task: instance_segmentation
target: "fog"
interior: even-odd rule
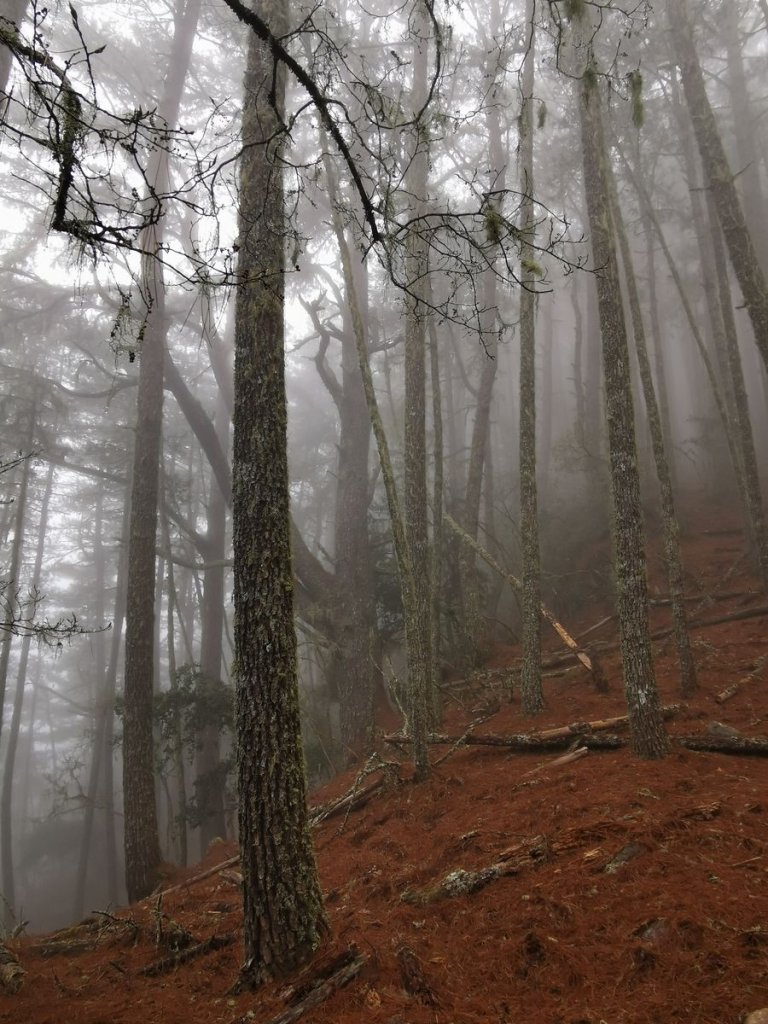
[[[640,478],[640,519],[649,538],[662,534],[666,514],[638,347],[646,350],[676,514],[694,503],[732,501],[763,584],[768,583],[768,547],[762,493],[768,456],[768,269],[765,4],[752,0],[702,0],[685,6],[671,3],[467,0],[462,4],[292,0],[281,45],[289,56],[282,127],[258,143],[284,185],[284,217],[270,244],[284,262],[285,363],[296,634],[304,756],[311,787],[370,751],[377,712],[401,710],[412,727],[422,673],[433,697],[443,680],[479,671],[495,643],[517,645],[540,682],[541,645],[526,632],[526,609],[544,604],[567,625],[592,602],[613,602],[624,562],[607,541],[621,531],[624,464]],[[224,0],[51,5],[0,2],[0,269],[0,461],[3,615],[0,851],[5,929],[47,930],[126,901],[124,823],[123,724],[138,721],[129,674],[155,699],[137,728],[149,746],[163,872],[198,861],[215,838],[237,838],[232,492],[243,478],[232,448],[236,348],[244,330],[235,311],[247,230],[241,120],[254,95],[243,89],[250,30]],[[405,619],[421,607],[433,661],[417,666]],[[629,390],[618,392],[616,323],[626,326]],[[633,438],[622,455],[606,428],[623,405]],[[484,555],[524,583],[511,588]],[[615,263],[614,311],[603,288]]]

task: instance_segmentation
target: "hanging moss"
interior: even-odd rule
[[[593,61],[590,61],[585,68],[583,75],[584,91],[585,97],[588,101],[591,96],[597,88],[598,78],[596,66]]]
[[[642,73],[637,69],[628,73],[627,78],[629,86],[632,109],[632,117],[633,123],[638,129],[642,127],[644,123],[644,105],[642,96],[643,82]]]
[[[523,258],[521,261],[522,268],[528,273],[538,278],[543,277],[545,272],[543,267],[533,259],[527,258]]]
[[[503,235],[505,223],[504,219],[495,207],[488,205],[485,211],[485,227],[487,239],[489,243],[496,245],[501,242]]]

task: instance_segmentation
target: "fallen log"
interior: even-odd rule
[[[327,965],[319,978],[296,989],[290,990],[289,999],[293,1005],[270,1020],[267,1024],[291,1024],[308,1011],[318,1006],[340,989],[346,986],[360,973],[368,958],[364,955],[360,954],[355,946],[351,947],[337,958],[332,973],[328,973]],[[242,1017],[232,1024],[240,1024],[250,1018]]]
[[[599,666],[576,641],[545,605],[540,604],[540,615],[548,622],[563,642],[593,677],[597,689],[603,692],[607,689],[607,681]],[[488,551],[487,551],[458,524],[448,513],[443,513],[443,521],[481,558],[499,575],[517,591],[522,591],[522,583],[518,578],[504,570]]]
[[[553,739],[566,736],[570,737],[586,733],[611,729],[629,724],[629,716],[618,716],[612,718],[587,722],[574,723],[561,727],[541,731],[535,734],[542,739]],[[662,714],[665,720],[680,712],[680,705],[670,705],[662,707]]]
[[[0,986],[7,991],[14,994],[18,992],[22,986],[24,979],[25,972],[14,953],[9,950],[4,944],[0,943]]]
[[[184,963],[213,951],[219,950],[234,943],[237,936],[233,933],[228,933],[223,935],[214,935],[203,941],[180,951],[174,954],[155,961],[139,970],[138,974],[142,976],[157,977],[174,969]]]
[[[688,630],[700,629],[735,621],[740,621],[768,616],[768,606],[764,605],[749,609],[743,609],[720,616],[706,619],[688,621]],[[553,656],[542,662],[542,668],[547,669],[556,668],[574,658],[573,652],[563,652]],[[651,632],[651,640],[655,641],[665,639],[673,634],[673,627],[667,627]],[[601,654],[618,649],[619,640],[598,642]]]
[[[536,753],[567,749],[575,740],[579,740],[579,745],[592,750],[613,750],[626,745],[626,739],[615,735],[605,734],[594,734],[586,733],[573,733],[546,739],[536,734],[523,734],[507,736],[501,736],[494,734],[470,735],[466,737],[459,735],[432,734],[426,739],[429,745],[450,745],[462,743],[468,746],[489,746],[507,749],[511,752],[526,753]],[[407,746],[410,742],[409,737],[392,735],[383,737],[386,742],[394,746]]]
[[[680,746],[694,751],[720,753],[732,755],[768,757],[768,738],[752,738],[739,736],[735,737],[709,734],[696,736],[681,736],[673,737],[674,742]]]

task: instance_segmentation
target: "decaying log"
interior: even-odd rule
[[[694,751],[719,753],[735,755],[768,757],[768,738],[752,738],[740,736],[735,737],[706,734],[708,735],[673,737],[674,742],[681,746]]]
[[[546,740],[572,736],[587,733],[612,729],[630,724],[628,716],[618,716],[612,718],[580,723],[573,723],[566,726],[543,730],[535,734],[541,739]],[[681,710],[680,705],[667,705],[662,708],[662,714],[665,719],[671,718]]]
[[[740,681],[732,684],[723,690],[714,697],[717,703],[722,704],[733,698],[733,697],[737,695],[741,688]]]
[[[458,735],[431,734],[428,738],[429,744],[444,745],[474,745],[497,746],[523,752],[541,750],[561,749],[569,745],[576,738],[584,739],[583,745],[592,749],[611,749],[622,745],[621,741],[615,743],[616,737],[596,737],[591,734],[628,725],[629,720],[627,716],[618,716],[609,719],[597,720],[590,722],[579,722],[530,734],[521,734],[504,737],[494,734],[477,735],[472,733],[475,723],[464,734]],[[395,746],[407,745],[409,741],[407,737],[396,734],[384,736],[385,742]],[[669,705],[662,708],[663,717],[667,719],[677,714],[680,710],[680,705]],[[602,743],[600,739],[606,739],[607,743]]]
[[[0,943],[0,987],[7,992],[14,994],[18,992],[23,984],[25,972],[18,959],[4,944]]]
[[[603,692],[607,688],[607,682],[598,664],[583,650],[572,636],[543,603],[540,607],[541,615],[551,626],[566,646],[594,678],[596,687]],[[443,513],[443,520],[450,529],[497,573],[517,591],[522,591],[522,583],[518,578],[504,570],[488,551],[475,540],[447,513]]]
[[[428,735],[427,743],[434,745],[451,745],[462,743],[468,746],[487,746],[503,748],[511,752],[526,753],[545,753],[551,751],[567,749],[577,738],[581,746],[594,750],[612,750],[625,746],[627,742],[625,738],[609,734],[592,734],[588,732],[568,734],[544,740],[539,734],[524,734],[505,736],[490,734],[464,736],[437,734]],[[398,735],[384,736],[385,742],[395,746],[404,746],[410,743],[409,738]]]
[[[184,963],[213,951],[221,949],[232,944],[237,937],[233,932],[221,935],[214,935],[195,945],[182,950],[174,954],[155,961],[139,970],[140,975],[150,977],[157,977],[174,969]]]
[[[318,1006],[336,992],[351,982],[360,972],[368,958],[361,954],[353,944],[349,949],[336,958],[330,963],[326,963],[319,974],[290,990],[286,1000],[292,1004],[283,1012],[270,1020],[267,1024],[291,1024],[308,1011]],[[240,1018],[232,1024],[239,1024],[247,1018]]]
[[[176,884],[155,894],[155,900],[159,897],[163,898],[167,895],[182,889],[188,888],[208,878],[238,864],[240,859],[238,854],[186,880]]]
[[[402,944],[397,951],[397,956],[403,987],[408,994],[416,998],[425,1005],[433,1007],[438,1006],[438,1000],[426,978],[416,955],[409,946]]]

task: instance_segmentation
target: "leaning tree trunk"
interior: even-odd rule
[[[522,106],[519,119],[522,203],[521,208],[522,238],[521,255],[520,336],[520,422],[519,451],[521,551],[522,555],[522,646],[521,701],[524,714],[535,715],[544,709],[541,673],[541,612],[540,558],[536,469],[536,426],[535,321],[536,305],[533,243],[535,231],[533,160],[534,126],[533,112],[535,53],[535,0],[528,0],[526,14],[528,37],[522,76]]]
[[[623,669],[633,751],[643,758],[663,758],[668,749],[651,656],[646,573],[642,531],[642,517],[634,426],[634,407],[631,390],[628,347],[616,252],[612,237],[601,95],[596,71],[590,59],[583,65],[580,80],[580,124],[585,189],[597,290],[602,339],[606,413],[613,507],[614,558]]]
[[[7,91],[12,65],[12,56],[9,48],[0,43],[0,114],[5,115]],[[0,16],[9,23],[19,28],[24,18],[28,4],[28,0],[0,0]]]
[[[326,926],[308,823],[305,774],[301,742],[296,637],[294,631],[284,357],[284,291],[286,228],[282,174],[283,167],[285,70],[274,62],[269,47],[250,32],[244,89],[239,224],[240,252],[237,284],[233,486],[237,773],[239,796],[239,834],[243,880],[245,957],[240,983],[251,988],[271,977],[283,976],[310,958]],[[278,0],[259,0],[252,8],[280,37],[287,27],[286,5]]]
[[[768,373],[768,285],[756,253],[712,108],[706,90],[705,81],[694,43],[693,29],[688,13],[686,0],[668,0],[666,7],[676,59],[681,71],[683,87],[708,185],[711,192],[733,267],[752,325],[756,343]]]

